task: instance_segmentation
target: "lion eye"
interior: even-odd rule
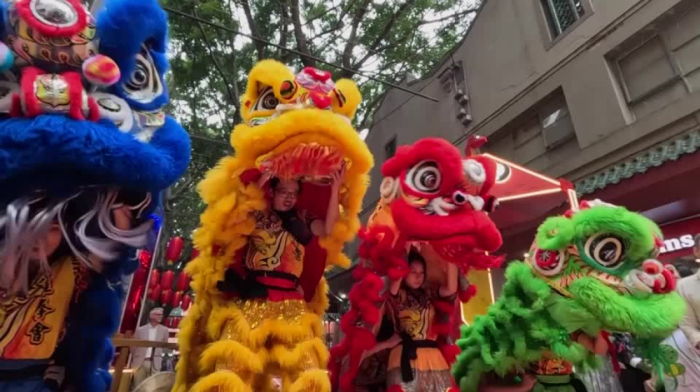
[[[406,175],[406,184],[415,191],[423,193],[434,193],[439,190],[441,183],[441,174],[436,162],[432,161],[423,161],[411,168]]]
[[[598,233],[589,237],[585,244],[584,249],[585,253],[594,261],[604,267],[609,268],[616,268],[623,262],[626,251],[624,241],[619,237],[614,235],[603,233]]]

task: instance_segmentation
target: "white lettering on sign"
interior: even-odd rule
[[[688,234],[677,238],[673,238],[664,240],[664,245],[659,252],[662,254],[692,248],[696,245],[692,234]]]

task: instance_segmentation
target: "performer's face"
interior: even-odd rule
[[[425,271],[422,263],[418,261],[412,261],[410,264],[410,270],[409,274],[405,277],[405,282],[408,287],[412,289],[417,289],[421,287],[424,281],[425,277]]]
[[[45,239],[45,250],[47,257],[53,254],[62,242],[62,232],[60,227],[58,223],[54,223],[50,227]],[[32,255],[33,258],[40,258],[40,250],[38,246],[33,248]]]
[[[281,180],[277,185],[273,191],[273,208],[278,211],[290,211],[295,205],[299,195],[299,184],[297,181],[289,180]]]
[[[46,256],[49,257],[58,249],[63,240],[63,234],[58,222],[54,222],[49,229],[44,241]],[[115,226],[121,230],[127,230],[131,228],[132,220],[132,211],[126,207],[123,207],[113,210],[113,217]],[[41,257],[39,246],[35,246],[32,252],[32,257],[37,259]]]

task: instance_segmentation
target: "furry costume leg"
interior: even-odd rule
[[[235,300],[225,305],[221,305],[213,310],[210,317],[209,334],[215,341],[204,350],[199,361],[199,368],[209,375],[199,380],[192,389],[196,391],[209,391],[214,386],[219,386],[219,392],[239,392],[277,390],[272,385],[272,376],[278,375],[283,379],[283,391],[330,392],[330,384],[325,370],[328,360],[328,352],[321,338],[322,334],[321,318],[318,314],[309,312],[305,302],[290,300],[278,302],[263,300]]]

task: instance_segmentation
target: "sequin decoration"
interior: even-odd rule
[[[451,375],[449,370],[439,371],[414,371],[415,378],[412,382],[406,383],[401,380],[401,369],[394,369],[389,372],[387,377],[389,385],[398,385],[402,387],[404,392],[443,392],[450,388],[452,383]]]
[[[307,313],[306,304],[301,300],[287,300],[276,302],[261,300],[239,300],[237,304],[241,310],[251,330],[258,328],[265,320],[283,320],[291,324],[300,325],[302,318]]]

